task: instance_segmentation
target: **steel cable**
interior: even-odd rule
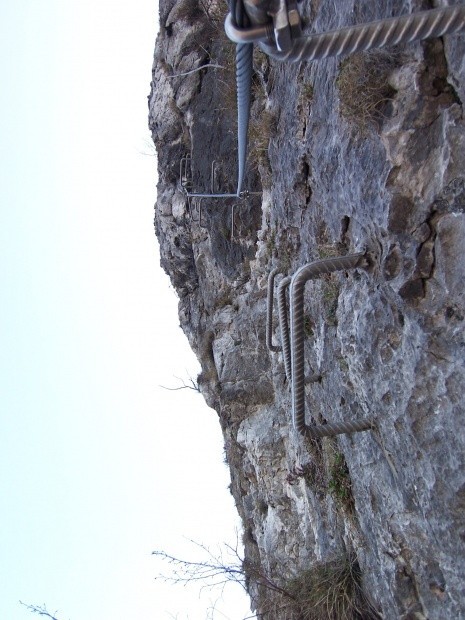
[[[353,269],[359,265],[364,254],[358,253],[342,257],[330,258],[314,262],[304,266],[297,271],[292,278],[290,288],[290,324],[292,391],[292,416],[294,427],[300,434],[314,437],[333,436],[339,434],[356,432],[366,430],[372,427],[370,420],[364,419],[354,422],[344,422],[328,423],[321,425],[307,425],[305,421],[305,387],[304,364],[304,290],[306,282],[321,275],[341,270]]]
[[[247,152],[247,141],[250,111],[251,89],[253,66],[253,44],[238,44],[236,48],[236,70],[237,92],[238,132],[238,167],[237,196],[240,196],[244,180]]]
[[[256,41],[264,51],[277,60],[292,62],[319,60],[332,56],[348,55],[355,52],[412,42],[459,32],[465,30],[465,4],[437,8],[398,17],[387,18],[368,23],[351,26],[319,34],[310,34],[295,38],[291,50],[280,52],[270,36],[270,24],[254,25],[250,31],[232,20],[233,13],[226,17],[225,27],[229,38],[237,42]]]
[[[250,112],[251,91],[253,67],[253,43],[239,42],[236,46],[236,73],[237,95],[238,141],[238,165],[237,196],[240,197],[244,180],[247,154],[248,131]],[[244,10],[242,1],[230,0],[230,12],[235,18],[237,24],[244,28],[249,25],[250,21]]]
[[[333,56],[347,55],[356,52],[396,45],[455,33],[465,29],[465,4],[444,7],[392,18],[383,19],[369,23],[357,25],[320,34],[306,36],[295,39],[292,49],[287,53],[277,51],[264,43],[260,44],[272,57],[282,61],[297,62],[304,60],[311,61]]]

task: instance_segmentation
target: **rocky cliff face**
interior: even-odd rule
[[[160,0],[160,31],[155,50],[149,121],[158,153],[159,180],[155,219],[163,265],[178,292],[180,323],[203,368],[198,382],[208,404],[218,412],[232,475],[231,489],[244,525],[245,562],[253,604],[264,617],[299,617],[293,601],[263,585],[264,577],[287,590],[305,589],[310,573],[348,558],[367,597],[383,618],[465,618],[465,432],[464,428],[465,210],[464,35],[348,58],[285,66],[256,53],[248,188],[263,193],[236,203],[232,239],[231,214],[234,201],[208,200],[189,203],[180,188],[179,159],[191,153],[194,190],[208,190],[213,159],[220,191],[234,191],[236,176],[233,47],[222,34],[223,5],[213,2]],[[267,275],[276,266],[285,276],[314,259],[367,249],[371,267],[329,276],[306,286],[305,352],[307,376],[316,371],[322,378],[306,386],[307,417],[319,422],[370,417],[375,429],[335,439],[309,440],[297,435],[290,423],[290,387],[285,378],[282,355],[268,352],[265,341]],[[427,8],[429,3],[412,0],[316,0],[302,2],[302,12],[317,31]],[[352,617],[375,617],[371,607]],[[346,617],[336,610],[333,614],[306,617]],[[281,339],[276,325],[274,341]]]

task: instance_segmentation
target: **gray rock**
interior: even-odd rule
[[[231,239],[231,202],[203,201],[203,228],[179,187],[179,160],[186,152],[192,153],[194,184],[200,189],[209,187],[210,161],[217,159],[222,187],[234,187],[236,173],[234,87],[231,46],[198,4],[160,2],[161,28],[156,47],[148,118],[158,153],[159,181],[155,225],[161,249],[161,262],[178,292],[180,323],[203,368],[198,382],[208,403],[217,410],[224,435],[236,504],[243,521],[246,559],[281,586],[316,563],[355,553],[361,569],[363,586],[384,618],[465,618],[465,434],[463,418],[465,323],[465,152],[463,34],[345,60],[331,59],[311,64],[281,65],[257,53],[248,183],[250,189],[261,187],[264,195],[241,203],[236,207],[235,238]],[[320,373],[321,381],[306,386],[307,415],[319,422],[370,417],[375,430],[312,443],[295,434],[290,424],[290,389],[285,379],[282,354],[270,354],[265,346],[266,278],[274,266],[289,275],[308,261],[367,248],[371,263],[368,269],[336,274],[306,285],[307,335],[305,349],[307,373]],[[316,31],[425,8],[418,2],[392,0],[341,2],[302,2],[302,13],[310,16]],[[356,81],[358,69],[360,78],[381,72],[385,78],[376,104]],[[263,610],[264,594],[253,574],[248,583],[254,607]],[[183,77],[169,77],[211,61],[227,69],[205,69]],[[347,467],[337,474],[334,464],[344,461]],[[347,97],[359,105],[347,112]],[[277,322],[273,340],[279,341]]]

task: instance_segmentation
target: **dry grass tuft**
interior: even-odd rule
[[[363,131],[370,127],[377,128],[385,117],[386,113],[386,105],[393,97],[396,91],[388,82],[388,78],[394,69],[400,65],[401,58],[399,53],[382,50],[375,50],[352,55],[341,62],[339,72],[336,83],[339,90],[340,104],[340,114],[351,123]]]
[[[271,168],[268,151],[270,140],[276,135],[277,129],[277,118],[273,112],[265,108],[258,114],[253,114],[250,120],[248,137],[249,143],[249,152],[248,156],[252,167],[257,168],[261,165],[266,168]]]
[[[354,558],[342,557],[329,562],[318,564],[298,577],[289,584],[289,591],[295,596],[299,609],[299,619],[304,620],[321,620],[325,617],[329,620],[349,620],[362,619],[367,620],[376,618],[375,610],[364,594],[361,585],[361,573],[357,562]]]
[[[380,617],[373,604],[365,594],[362,587],[361,578],[361,572],[356,558],[351,556],[343,556],[327,562],[316,564],[287,583],[283,588],[273,592],[269,591],[257,617],[262,620],[376,620]]]

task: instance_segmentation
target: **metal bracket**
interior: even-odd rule
[[[302,35],[302,24],[296,0],[277,0],[271,3],[265,8],[266,3],[257,4],[257,0],[238,0],[243,2],[245,10],[250,16],[254,24],[247,28],[241,28],[235,21],[232,13],[228,14],[225,23],[226,35],[235,43],[251,43],[261,41],[275,46],[279,52],[288,52],[293,48],[294,40]]]
[[[189,193],[193,187],[192,165],[191,154],[186,154],[181,158],[179,168],[179,176],[180,184],[182,188],[185,193]]]
[[[186,154],[181,159],[179,165],[179,183],[188,203],[191,222],[198,223],[200,227],[206,228],[207,226],[202,216],[203,212],[202,208],[202,204],[205,199],[213,199],[234,198],[241,201],[252,195],[261,195],[261,192],[250,192],[247,190],[241,191],[239,195],[235,193],[222,193],[219,188],[218,184],[219,176],[219,164],[214,160],[211,165],[210,189],[210,193],[193,192],[193,183],[192,159],[190,154]],[[236,207],[239,206],[235,201],[231,208],[231,241],[235,240],[235,221]]]
[[[277,49],[281,52],[286,52],[292,49],[294,38],[301,36],[302,32],[300,15],[295,0],[280,0],[276,11],[271,11],[270,14],[273,20],[273,24],[274,36]],[[247,5],[247,0],[244,1]]]

